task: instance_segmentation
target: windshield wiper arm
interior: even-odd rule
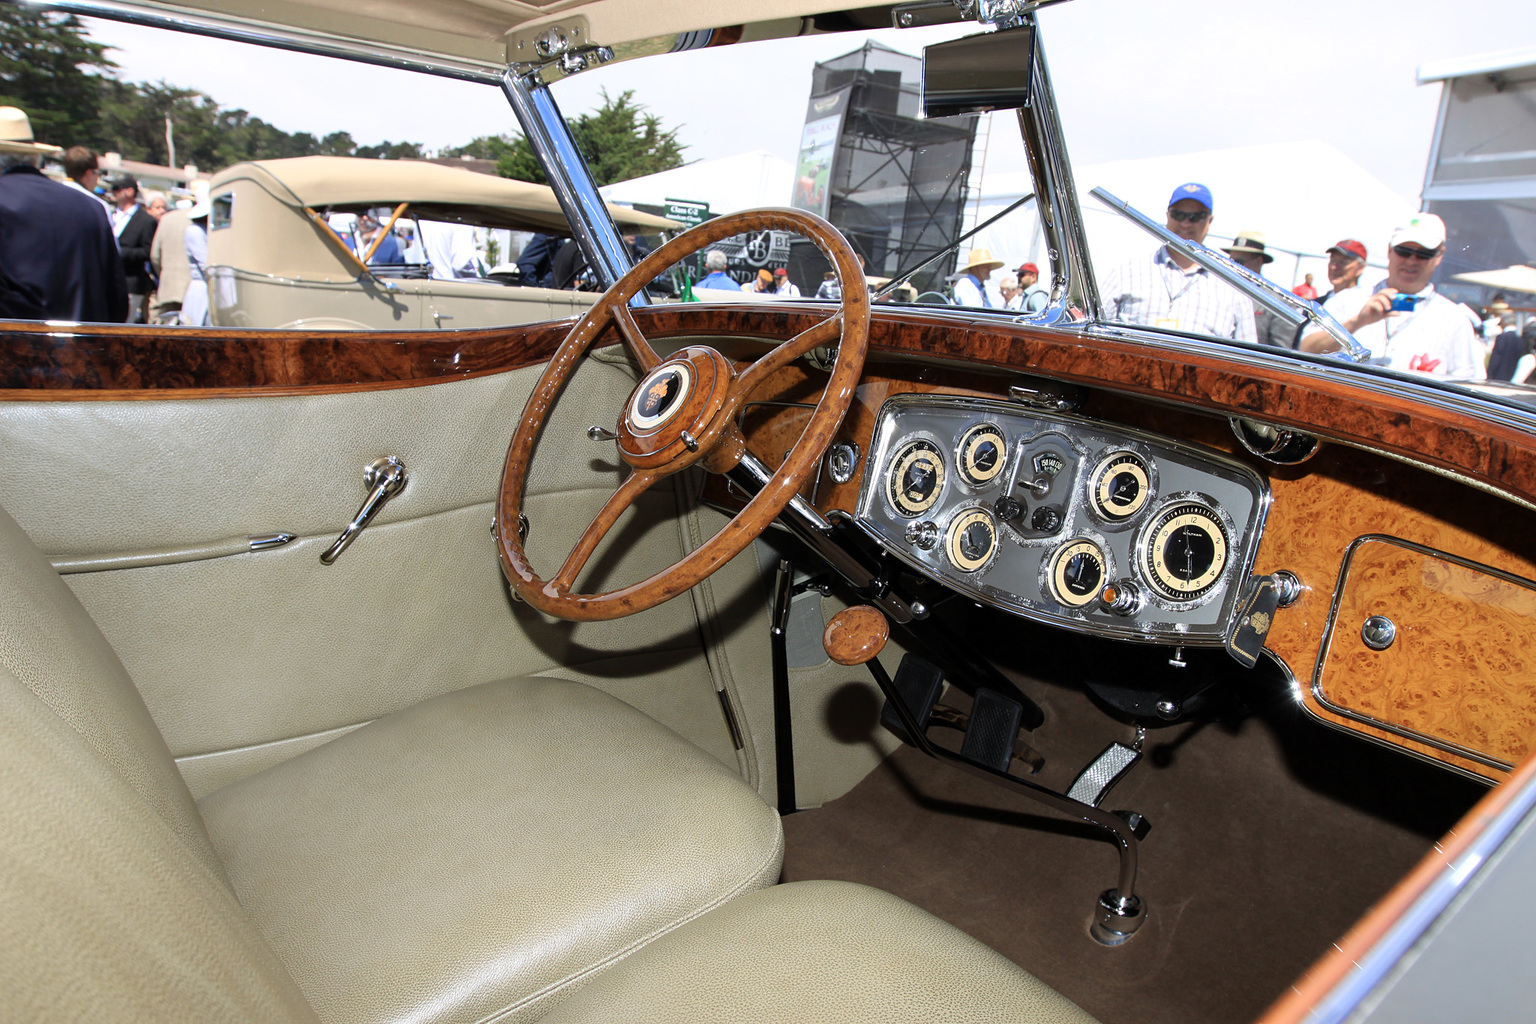
[[[915,265],[897,274],[881,289],[872,296],[872,301],[878,300],[889,294],[905,283],[910,278],[934,263],[955,252],[961,244],[1022,205],[1036,197],[1032,191],[1013,203],[997,214],[957,238],[946,247]]]
[[[1181,238],[1100,186],[1089,191],[1091,195],[1162,241],[1172,250],[1210,271],[1294,326],[1312,322],[1338,342],[1350,360],[1357,363],[1367,362],[1371,354],[1333,316],[1314,303],[1308,302],[1237,264],[1224,254]]]

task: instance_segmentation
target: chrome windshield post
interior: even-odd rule
[[[606,287],[616,282],[632,265],[630,253],[612,219],[576,143],[569,130],[548,87],[537,70],[514,65],[504,71],[500,84],[546,175],[588,263]],[[649,305],[643,288],[630,299],[630,306]]]
[[[1052,285],[1052,305],[1046,317],[1048,322],[1059,322],[1072,307],[1085,311],[1091,319],[1098,316],[1098,294],[1089,255],[1081,210],[1064,140],[1037,20],[1031,12],[1027,18],[1035,35],[1030,104],[1017,110],[1029,167],[1037,190],[1040,221],[1056,281]]]

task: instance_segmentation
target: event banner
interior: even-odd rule
[[[796,167],[796,177],[790,205],[825,217],[831,192],[831,181],[843,120],[849,105],[850,87],[810,99]]]

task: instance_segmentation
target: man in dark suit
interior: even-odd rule
[[[122,323],[127,313],[127,290],[122,265],[108,219],[93,199],[47,179],[38,168],[43,155],[57,152],[57,147],[35,143],[27,115],[14,107],[0,107],[0,269],[9,283],[3,287],[32,298],[45,319]]]
[[[149,262],[151,246],[158,222],[138,200],[138,187],[135,177],[123,173],[112,184],[112,197],[117,208],[126,219],[118,234],[118,245],[127,286],[129,306],[128,323],[146,323],[146,307],[148,298],[156,289]]]

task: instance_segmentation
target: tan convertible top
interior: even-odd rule
[[[813,16],[850,9],[858,24],[837,24],[836,28],[889,26],[890,6],[872,8],[847,0],[762,0],[749,4],[734,0],[126,0],[114,6],[183,18],[184,24],[199,19],[246,30],[276,27],[317,40],[337,41],[398,58],[419,57],[431,64],[493,74],[509,64],[536,60],[533,46],[540,33],[555,27],[573,48],[595,45],[613,46],[620,58],[746,39],[783,37],[818,30],[810,21]],[[709,39],[710,29],[726,29]]]
[[[423,161],[369,159],[327,156],[312,156],[235,164],[211,179],[211,194],[217,195],[236,180],[251,180],[279,199],[294,206],[356,208],[410,203],[417,216],[503,228],[569,234],[569,225],[551,188]],[[652,231],[682,227],[679,222],[609,204],[609,210],[617,224]]]

